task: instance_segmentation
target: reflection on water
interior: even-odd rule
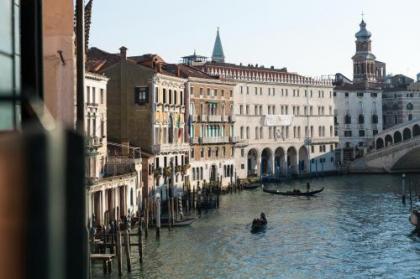
[[[408,207],[402,205],[400,199],[400,177],[378,175],[319,178],[311,181],[312,189],[325,187],[325,191],[315,198],[278,196],[264,193],[260,190],[222,196],[220,209],[208,213],[188,228],[179,228],[174,231],[162,230],[161,242],[156,242],[153,237],[148,238],[145,249],[145,260],[141,269],[136,260],[131,275],[124,274],[123,278],[344,278],[370,278],[374,277],[391,278],[420,278],[420,241],[417,236],[410,235],[412,228],[408,221]],[[250,234],[250,222],[262,212],[267,213],[268,227],[264,233]],[[298,187],[305,191],[304,181],[296,181],[281,185],[282,190]],[[95,265],[94,272],[97,278],[103,278],[101,265]],[[111,278],[118,278],[115,267]],[[133,247],[132,256],[138,251]]]

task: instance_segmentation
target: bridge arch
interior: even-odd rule
[[[393,139],[391,135],[386,135],[385,138],[385,146],[388,146],[393,144]]]
[[[420,126],[417,124],[416,123],[413,127],[413,137],[416,137],[420,135]]]
[[[378,138],[376,141],[376,149],[382,149],[384,146],[384,142],[382,138]]]
[[[275,151],[275,175],[278,176],[282,175],[284,171],[286,166],[285,161],[285,152],[283,148],[282,147],[278,147]]]
[[[403,131],[403,140],[407,140],[411,138],[411,130],[409,128],[405,128]]]
[[[295,174],[297,171],[297,152],[295,148],[295,147],[292,146],[288,148],[287,153],[287,163],[288,173]]]
[[[402,141],[402,136],[400,131],[396,131],[394,134],[394,143],[396,144]]]

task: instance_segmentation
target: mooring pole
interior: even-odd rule
[[[404,174],[402,174],[402,179],[401,184],[402,182],[401,186],[402,184],[402,202],[405,206],[406,202],[405,189],[405,181],[406,175]]]

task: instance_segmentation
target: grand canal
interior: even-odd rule
[[[154,235],[147,240],[145,248],[145,259],[141,269],[136,260],[132,272],[128,276],[125,271],[122,278],[420,278],[420,238],[411,234],[412,228],[408,221],[409,205],[403,206],[400,199],[401,185],[401,177],[371,175],[369,176],[345,176],[320,178],[310,181],[313,189],[325,187],[324,192],[313,198],[276,196],[264,193],[260,189],[222,196],[220,208],[205,214],[190,227],[170,231],[163,229],[160,242],[154,240]],[[267,230],[262,234],[250,234],[250,221],[262,211],[265,212],[269,222]],[[102,276],[102,265],[95,265],[94,270],[95,278],[118,278],[116,268],[111,276]],[[305,181],[295,181],[280,185],[281,189],[304,188]],[[133,246],[133,256],[137,253]]]

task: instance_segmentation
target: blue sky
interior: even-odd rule
[[[358,30],[363,10],[368,30],[372,32],[373,52],[379,60],[387,63],[387,73],[404,73],[414,78],[420,69],[420,0],[414,0],[279,0],[98,0],[94,1],[90,46],[95,46],[111,52],[117,52],[121,45],[127,46],[129,56],[147,53],[157,53],[169,62],[178,62],[181,56],[192,54],[195,48],[198,54],[210,56],[214,42],[217,27],[220,27],[222,42],[227,62],[282,67],[286,67],[291,71],[312,76],[319,76],[341,72],[351,77],[352,73],[352,63],[351,58],[355,51],[354,35]]]

